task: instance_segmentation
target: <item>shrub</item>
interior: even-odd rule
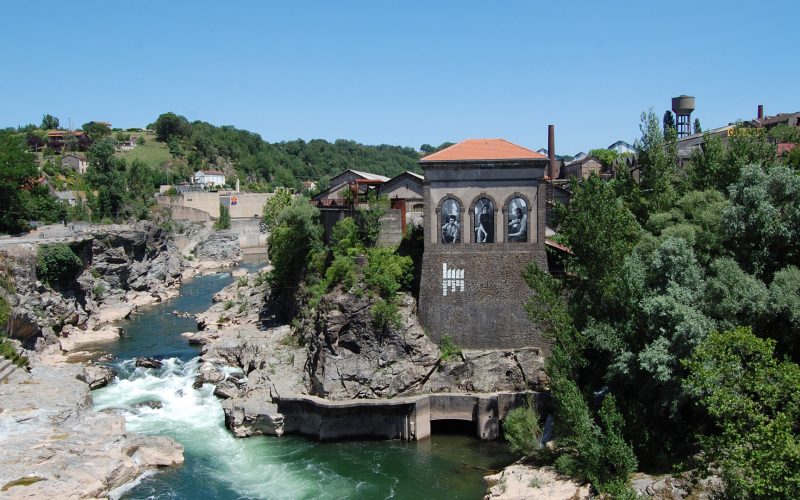
[[[95,300],[99,300],[102,299],[105,293],[105,287],[101,284],[96,284],[92,289],[92,294]]]
[[[51,284],[58,283],[62,283],[73,279],[82,266],[82,262],[69,246],[63,243],[43,245],[38,248],[37,263],[37,273],[39,278]]]
[[[398,311],[397,305],[391,301],[380,299],[373,305],[370,311],[373,327],[384,332],[392,327],[399,328],[402,326],[402,319]]]
[[[237,283],[237,287],[243,287],[247,286],[248,282],[248,280],[247,276],[242,276],[238,278]]]
[[[10,360],[19,367],[24,367],[28,365],[28,361],[27,357],[20,355],[17,351],[13,344],[8,341],[3,335],[0,335],[0,357],[4,357]]]
[[[232,308],[234,304],[235,303],[231,300],[228,300],[224,302],[223,307],[224,310],[228,310]]]
[[[10,306],[7,300],[2,296],[0,296],[0,327],[4,327],[6,324],[10,316],[11,310]]]
[[[326,272],[325,278],[326,284],[326,289],[340,282],[345,290],[349,290],[355,285],[356,279],[356,270],[355,261],[352,256],[340,255],[335,258]]]
[[[356,223],[352,217],[346,217],[335,224],[332,231],[331,240],[331,245],[334,255],[349,255],[355,253],[362,253],[364,250],[364,246],[359,238],[359,229]]]
[[[462,352],[461,346],[457,346],[450,335],[444,335],[441,340],[439,344],[441,355],[441,361],[447,361],[456,356],[461,356]]]
[[[384,248],[375,248],[368,251],[368,264],[365,271],[365,281],[370,288],[385,299],[392,299],[399,290],[408,288],[413,277],[413,262],[410,257],[397,255],[392,249]]]
[[[508,413],[503,423],[503,433],[513,452],[529,456],[533,455],[539,447],[539,443],[541,439],[541,428],[539,420],[539,415],[529,399],[526,405],[514,409]]]

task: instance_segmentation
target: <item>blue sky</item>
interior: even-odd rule
[[[697,116],[706,128],[755,116],[757,104],[764,104],[767,114],[800,111],[800,66],[797,62],[799,1],[656,2],[652,1],[609,2],[495,1],[474,2],[324,1],[309,2],[165,1],[6,2],[0,15],[0,127],[39,122],[46,112],[76,127],[90,120],[110,121],[120,127],[145,126],[166,110],[221,126],[226,124],[257,132],[268,141],[321,138],[413,146],[484,137],[501,137],[535,149],[546,145],[546,124],[556,124],[556,151],[570,154],[638,137],[640,113],[652,107],[660,117],[676,94],[697,96]]]

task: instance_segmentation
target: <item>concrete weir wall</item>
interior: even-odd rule
[[[475,436],[485,441],[496,439],[500,436],[500,423],[511,409],[524,405],[530,397],[538,407],[542,405],[542,394],[533,392],[503,392],[486,394],[436,394],[381,400],[363,400],[332,401],[312,396],[294,395],[277,398],[278,412],[284,416],[284,432],[310,436],[325,441],[360,438],[375,439],[399,439],[410,441],[429,438],[431,434],[431,422],[439,420],[458,420],[475,422]]]

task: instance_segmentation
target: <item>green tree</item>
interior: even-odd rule
[[[227,206],[220,204],[219,209],[220,214],[218,220],[214,224],[214,229],[221,230],[230,229],[231,225],[230,212]]]
[[[705,453],[698,457],[705,466],[720,470],[726,489],[726,496],[733,498],[800,498],[800,434],[798,430],[800,419],[800,366],[787,361],[778,361],[774,355],[774,341],[756,338],[748,328],[738,328],[732,331],[711,333],[697,348],[686,363],[690,374],[686,381],[687,390],[707,412],[717,431],[701,437]]]
[[[282,211],[291,204],[293,197],[292,193],[287,189],[277,189],[273,195],[266,202],[263,209],[263,218],[267,227],[271,228],[277,225],[278,218]]]
[[[192,134],[192,126],[185,117],[170,112],[159,115],[155,123],[156,138],[160,141],[167,142],[174,137],[178,139],[189,138]]]
[[[692,152],[687,170],[687,178],[692,188],[697,190],[716,189],[724,192],[731,183],[735,182],[736,178],[727,167],[726,149],[720,136],[708,133],[704,133],[702,147]]]
[[[40,128],[43,130],[53,130],[58,129],[60,125],[58,120],[55,116],[48,114],[44,114],[42,120]]]
[[[767,131],[767,136],[775,141],[779,143],[800,143],[800,129],[797,127],[793,127],[782,123],[773,127]]]
[[[269,281],[273,287],[296,288],[302,275],[306,268],[308,258],[311,253],[321,248],[322,228],[319,223],[319,211],[309,203],[307,199],[301,197],[297,197],[292,200],[291,204],[283,209],[278,215],[273,226],[269,241],[270,257],[273,267],[269,275]]]
[[[91,121],[82,125],[82,130],[94,141],[110,135],[111,134],[111,130],[107,124]]]
[[[722,218],[722,231],[740,266],[747,271],[768,282],[776,270],[791,265],[800,266],[800,175],[784,166],[765,168],[754,165],[744,168],[738,181],[730,187],[730,198],[731,206],[725,209]]]
[[[106,139],[102,139],[94,142],[87,155],[89,160],[89,166],[85,177],[90,186],[95,188],[98,192],[92,211],[95,220],[101,220],[105,218],[118,218],[124,215],[124,204],[127,193],[125,182],[125,162],[114,157],[115,148],[111,141]]]
[[[640,221],[646,220],[648,213],[667,211],[671,207],[677,198],[675,186],[676,178],[677,150],[677,135],[674,128],[668,128],[663,135],[657,119],[654,112],[642,113],[640,128],[642,135],[636,142],[639,153],[639,162],[641,173],[641,192],[645,200],[644,211],[636,214]]]
[[[614,280],[626,255],[630,253],[640,237],[641,229],[634,217],[618,198],[613,185],[604,181],[597,176],[590,176],[586,181],[575,184],[571,201],[569,207],[559,206],[557,210],[560,223],[559,232],[572,252],[567,262],[568,269],[574,278],[573,287],[576,291],[576,307],[582,308],[588,314],[596,315],[606,310],[614,295]]]
[[[0,212],[0,232],[14,233],[29,229],[28,220],[30,213],[30,193],[26,189],[30,189],[31,181],[36,177],[37,173],[32,154],[25,152],[22,136],[14,134],[0,134],[0,206],[4,208]]]
[[[695,118],[693,126],[694,131],[693,129],[694,134],[698,134],[703,132],[699,118]]]
[[[676,130],[676,126],[674,116],[670,110],[666,110],[664,114],[662,121],[663,125],[663,134],[665,137],[670,129]]]

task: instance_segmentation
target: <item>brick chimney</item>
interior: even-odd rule
[[[548,147],[549,169],[548,175],[551,180],[556,178],[556,165],[555,148],[554,129],[554,125],[550,124],[552,125],[548,125]]]
[[[758,110],[757,117],[759,121],[762,121],[764,118],[764,110],[763,105],[759,104],[758,106]]]

